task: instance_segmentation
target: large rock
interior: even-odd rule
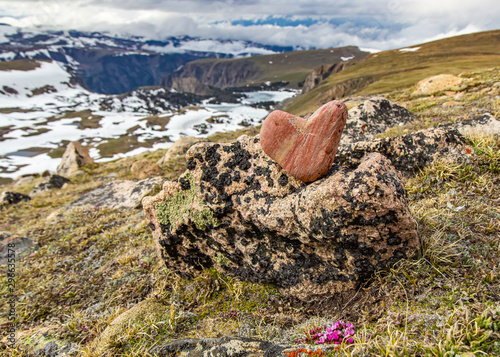
[[[434,76],[422,80],[417,83],[416,88],[414,92],[415,95],[429,95],[441,91],[452,89],[462,84],[463,79],[453,75],[449,74],[442,74]]]
[[[380,153],[389,159],[395,168],[407,176],[417,172],[437,159],[450,162],[461,163],[471,163],[473,158],[473,150],[468,146],[464,136],[477,133],[500,134],[500,121],[496,120],[491,114],[485,114],[477,118],[465,121],[422,130],[401,136],[344,144],[340,143],[334,162],[336,164],[346,165],[353,168],[360,164],[364,156],[373,152]]]
[[[333,161],[347,117],[347,108],[343,102],[335,100],[325,104],[318,109],[307,119],[302,118],[280,110],[276,110],[269,114],[262,125],[260,133],[261,144],[263,151],[279,164],[289,174],[305,182],[312,182],[324,176],[328,171]]]
[[[74,173],[78,171],[80,167],[90,164],[94,163],[94,161],[89,155],[87,148],[82,146],[79,142],[70,142],[67,147],[62,157],[62,160],[58,166],[56,171],[59,175],[66,176],[70,176]]]
[[[53,174],[55,175],[50,175],[48,179],[38,185],[32,190],[31,195],[33,195],[42,192],[48,191],[54,189],[59,189],[63,187],[66,183],[70,182],[70,180],[62,176]]]
[[[21,193],[5,191],[1,193],[0,198],[0,205],[5,205],[16,204],[20,202],[25,202],[31,200],[31,198],[27,195]]]
[[[78,207],[87,205],[99,207],[107,207],[113,209],[132,209],[140,207],[141,199],[146,195],[162,184],[164,178],[158,177],[152,177],[147,179],[139,181],[125,180],[118,180],[109,182],[99,187],[92,191],[85,194],[76,200],[69,204],[70,207]]]
[[[208,141],[204,138],[198,138],[189,136],[187,137],[182,137],[175,141],[165,154],[156,164],[162,165],[167,163],[168,161],[177,159],[182,157],[183,158],[190,147],[196,143],[201,142]]]
[[[20,259],[33,252],[39,247],[31,238],[25,237],[21,237],[5,232],[0,232],[0,265],[4,265],[9,263],[9,258],[14,260],[16,263]]]
[[[138,179],[144,179],[153,176],[157,176],[163,174],[163,172],[157,164],[150,161],[146,159],[142,159],[137,161],[132,164],[131,168],[131,172],[134,177]]]
[[[375,97],[365,101],[359,105],[350,109],[348,113],[348,117],[344,131],[341,139],[341,143],[348,143],[372,139],[377,135],[383,133],[390,128],[408,123],[415,119],[415,115],[405,108],[393,103],[382,97]]]
[[[326,352],[335,349],[336,345],[310,346],[300,346],[296,345],[292,346],[281,345],[266,341],[240,337],[232,337],[227,336],[219,338],[205,338],[201,339],[191,338],[176,340],[160,345],[154,347],[149,351],[152,355],[160,357],[180,356],[189,357],[219,356],[230,357],[267,357],[286,356],[294,352],[298,355],[297,352],[303,351],[304,353],[318,351],[316,356],[322,356],[321,352]]]
[[[143,205],[161,256],[170,269],[187,276],[200,269],[213,266],[227,274],[252,282],[270,283],[278,287],[283,294],[304,300],[339,297],[346,291],[350,292],[374,272],[415,254],[419,246],[417,227],[408,209],[407,195],[399,172],[380,154],[368,155],[355,169],[333,166],[325,177],[311,184],[305,184],[287,173],[264,153],[257,138],[242,137],[237,141],[226,145],[203,143],[193,146],[187,153],[187,170],[176,182],[168,181],[156,196],[143,198]]]

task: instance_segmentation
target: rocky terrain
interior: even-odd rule
[[[92,152],[73,144],[60,160],[59,171],[25,175],[1,186],[0,259],[4,273],[0,287],[2,296],[11,296],[0,308],[1,354],[8,356],[346,356],[403,356],[500,355],[500,233],[500,68],[488,66],[492,54],[482,54],[485,67],[453,74],[434,67],[428,77],[408,75],[405,81],[377,88],[391,89],[341,97],[349,112],[333,164],[325,176],[308,184],[293,177],[262,151],[258,128],[250,126],[237,131],[211,134],[204,139],[186,138],[167,149],[157,149],[106,162],[91,162]],[[362,69],[369,57],[323,79],[317,87],[297,98],[295,104],[306,112],[310,106],[318,107],[317,89],[356,67]],[[9,265],[12,247],[15,251],[15,266]],[[305,97],[314,103],[303,108]]]
[[[206,93],[212,88],[223,89],[233,87],[240,87],[257,84],[268,81],[273,82],[283,81],[292,88],[297,88],[301,86],[310,72],[315,68],[326,63],[336,66],[338,72],[345,67],[348,62],[365,58],[369,54],[352,45],[333,49],[287,52],[280,54],[275,54],[236,59],[208,59],[192,61],[163,79],[161,83],[166,86],[174,88],[178,91],[192,93]]]

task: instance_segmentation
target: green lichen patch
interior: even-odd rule
[[[214,227],[218,225],[212,211],[208,207],[204,206],[204,202],[198,197],[193,175],[188,173],[183,177],[189,184],[189,189],[177,191],[172,197],[167,198],[167,201],[156,204],[157,215],[158,221],[162,224],[176,226],[181,222],[185,222],[190,220],[195,224],[197,229],[205,230],[209,224]],[[193,207],[194,206],[204,207],[200,210]]]

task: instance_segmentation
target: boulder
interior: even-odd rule
[[[54,189],[59,189],[63,187],[66,183],[70,182],[70,180],[64,177],[59,175],[54,174],[49,176],[46,180],[38,185],[32,190],[31,195],[46,191]]]
[[[10,258],[14,258],[16,262],[17,261],[22,258],[35,251],[39,247],[31,238],[25,237],[21,237],[5,232],[0,232],[0,265],[4,265],[8,263],[10,253]]]
[[[365,101],[359,105],[350,109],[348,113],[348,117],[344,131],[341,139],[341,143],[350,143],[360,141],[369,140],[395,126],[402,125],[410,122],[415,119],[415,115],[406,109],[382,97],[374,97]]]
[[[442,128],[453,129],[457,129],[461,134],[466,136],[470,135],[481,134],[487,134],[500,135],[500,120],[497,120],[491,113],[485,113],[480,116],[476,118],[450,124],[444,124],[438,127]]]
[[[439,75],[433,76],[422,80],[417,83],[414,93],[414,95],[429,95],[441,91],[453,89],[461,85],[463,81],[463,79],[451,74],[441,74]]]
[[[144,179],[153,176],[157,176],[163,174],[163,172],[157,164],[150,161],[146,159],[142,159],[137,161],[132,164],[131,168],[131,172],[134,177],[138,179]]]
[[[456,128],[451,127],[443,128],[432,128],[422,130],[402,136],[379,139],[375,139],[370,141],[361,141],[348,144],[340,144],[333,164],[344,165],[354,168],[358,166],[364,159],[365,155],[376,152],[381,154],[388,158],[394,167],[406,176],[415,173],[420,169],[432,163],[435,159],[439,158],[452,161],[460,161],[464,162],[471,159],[465,139]]]
[[[194,271],[210,267],[249,282],[269,283],[278,287],[282,294],[305,301],[328,298],[342,298],[344,293],[350,293],[377,270],[384,269],[401,259],[413,256],[419,248],[419,237],[416,225],[409,211],[406,191],[401,176],[384,156],[375,153],[364,158],[356,168],[333,166],[325,177],[310,184],[305,184],[287,173],[264,153],[257,138],[243,137],[230,144],[199,143],[187,152],[187,171],[176,181],[167,181],[157,196],[143,198],[143,206],[159,250],[159,254],[169,268],[184,276],[191,276]]]
[[[204,138],[199,138],[188,136],[186,137],[182,137],[175,141],[165,154],[156,164],[162,165],[167,163],[168,161],[173,160],[180,158],[184,158],[187,151],[190,147],[196,143],[200,142],[209,141]]]
[[[85,194],[68,205],[71,207],[78,207],[88,205],[98,207],[107,207],[113,209],[132,209],[140,207],[141,199],[147,194],[151,192],[156,188],[161,185],[164,179],[160,177],[153,177],[139,181],[125,180],[117,180],[106,183],[99,187]]]
[[[335,100],[325,104],[318,109],[307,119],[302,118],[280,110],[276,110],[269,114],[262,125],[260,132],[260,140],[263,151],[279,164],[286,172],[305,182],[312,182],[324,176],[328,171],[333,161],[347,117],[347,108],[341,101]]]
[[[5,205],[16,204],[20,202],[27,201],[31,200],[30,196],[21,193],[5,191],[1,193],[0,198],[0,205]]]
[[[78,171],[80,167],[90,164],[94,163],[94,160],[90,157],[88,152],[88,148],[84,147],[78,142],[70,142],[67,147],[62,157],[62,160],[58,166],[56,171],[58,175],[69,176]]]
[[[322,352],[326,352],[335,349],[335,345],[317,346],[300,346],[296,345],[292,346],[282,345],[266,341],[240,337],[232,337],[227,336],[219,338],[189,338],[173,341],[153,347],[149,352],[152,355],[160,357],[180,356],[191,357],[217,356],[234,357],[265,357],[286,356],[295,352],[298,357],[297,352],[312,353],[319,351],[314,355],[323,356]]]

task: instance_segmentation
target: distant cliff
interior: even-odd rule
[[[209,94],[211,87],[221,89],[232,87],[239,87],[251,84],[266,82],[286,81],[290,83],[290,87],[299,88],[310,72],[317,67],[326,64],[331,64],[335,65],[351,59],[362,59],[369,54],[353,46],[333,49],[286,52],[279,54],[257,56],[239,59],[203,59],[187,63],[183,68],[167,76],[161,81],[161,85],[174,88],[179,91],[201,94]]]

